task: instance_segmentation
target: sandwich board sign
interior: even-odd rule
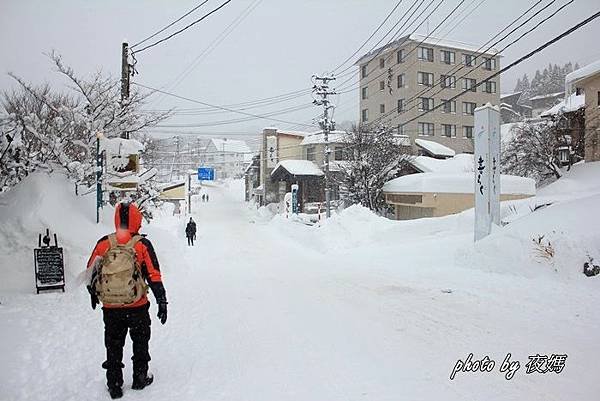
[[[211,181],[215,180],[215,173],[214,168],[205,167],[202,167],[198,168],[198,180]]]
[[[34,248],[34,262],[36,285],[36,291],[39,295],[40,291],[61,289],[64,293],[65,281],[64,268],[63,247],[58,247],[56,234],[54,234],[54,245],[50,246],[50,234],[48,228],[43,239],[43,246],[42,243],[42,235],[40,234],[38,240],[38,248]]]

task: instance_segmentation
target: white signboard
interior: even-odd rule
[[[475,241],[481,239],[490,234],[492,223],[499,224],[500,220],[500,137],[500,128],[499,109],[489,104],[475,110],[475,135],[474,139],[475,143],[474,166],[475,175],[474,179],[475,207],[475,218],[474,237]]]
[[[277,136],[266,136],[266,148],[267,164],[267,168],[274,168],[278,162]]]

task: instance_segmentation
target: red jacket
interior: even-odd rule
[[[166,302],[166,294],[162,282],[162,278],[157,257],[150,241],[144,237],[134,245],[137,259],[143,275],[153,292],[158,303],[162,302]],[[116,238],[118,243],[123,244],[127,243],[133,235],[138,234],[142,220],[142,214],[134,203],[130,204],[118,204],[115,213]],[[108,236],[104,236],[97,243],[87,263],[87,268],[90,268],[94,263],[97,257],[102,257],[108,250],[110,246]],[[136,302],[127,306],[108,304],[104,304],[104,308],[128,308],[141,306],[149,303],[146,294]]]

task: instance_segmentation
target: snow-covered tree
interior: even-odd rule
[[[565,144],[565,140],[556,126],[553,122],[546,121],[542,122],[524,122],[514,126],[512,130],[512,138],[504,145],[502,155],[502,173],[532,178],[539,184],[562,177],[561,164],[559,158],[559,148]]]
[[[345,193],[344,200],[352,204],[360,204],[378,213],[386,213],[390,208],[385,202],[382,189],[386,182],[398,176],[402,168],[406,166],[411,157],[407,148],[403,147],[398,137],[394,135],[390,131],[382,130],[376,132],[370,131],[361,126],[355,127],[350,132],[346,140],[346,162],[342,165],[339,185],[342,193]]]

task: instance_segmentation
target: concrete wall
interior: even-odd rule
[[[398,220],[403,220],[427,217],[437,217],[455,214],[474,207],[474,194],[448,193],[386,193],[386,201],[395,207],[395,218]],[[524,199],[530,197],[530,195],[510,195],[506,194],[501,196],[501,201]],[[399,202],[392,199],[395,196],[405,196],[413,200],[410,202]],[[420,202],[418,197],[421,197]]]
[[[367,64],[368,75],[363,79],[361,73],[362,65],[359,69],[360,83],[359,98],[360,96],[359,119],[363,109],[368,109],[370,123],[381,116],[380,105],[385,104],[385,115],[394,110],[384,121],[389,121],[390,125],[395,126],[422,113],[416,105],[417,99],[405,105],[406,112],[400,113],[396,112],[398,99],[407,99],[412,98],[427,87],[417,83],[417,72],[434,73],[434,88],[419,96],[434,98],[434,106],[440,104],[443,99],[447,99],[463,91],[463,81],[460,77],[470,70],[470,66],[452,74],[456,77],[456,88],[445,88],[440,91],[439,80],[441,75],[447,75],[448,72],[462,63],[462,54],[474,54],[473,52],[430,45],[423,45],[434,49],[434,62],[417,60],[417,50],[411,51],[419,42],[405,42],[402,46],[385,51]],[[418,122],[434,123],[435,136],[423,136],[424,139],[433,140],[451,148],[458,152],[473,152],[473,144],[471,139],[463,138],[463,126],[474,126],[474,116],[463,114],[463,102],[472,102],[480,106],[488,102],[498,106],[500,102],[500,81],[495,77],[496,93],[491,94],[483,92],[483,87],[479,87],[476,92],[468,92],[456,100],[456,113],[447,114],[438,109],[405,126],[404,134],[410,136],[412,144],[418,136],[417,132]],[[500,68],[499,58],[496,56],[496,67],[494,71],[489,71],[482,68],[476,68],[466,77],[475,79],[479,83]],[[440,50],[455,51],[455,64],[446,64],[441,61]],[[456,125],[456,137],[450,138],[443,136],[442,124]],[[397,63],[396,53],[402,47],[406,55],[403,63]],[[401,88],[396,87],[398,74],[405,74],[405,87]],[[388,88],[388,71],[391,67],[392,73],[390,84],[392,89],[392,94]],[[368,99],[362,100],[362,90],[367,86]],[[380,57],[385,57],[385,67],[380,69]],[[380,91],[380,81],[384,81],[385,89]],[[374,78],[381,74],[381,78]]]
[[[600,161],[600,88],[600,73],[596,75],[577,83],[576,87],[583,87],[585,95],[586,108],[585,111],[585,160],[589,162],[594,161]]]

